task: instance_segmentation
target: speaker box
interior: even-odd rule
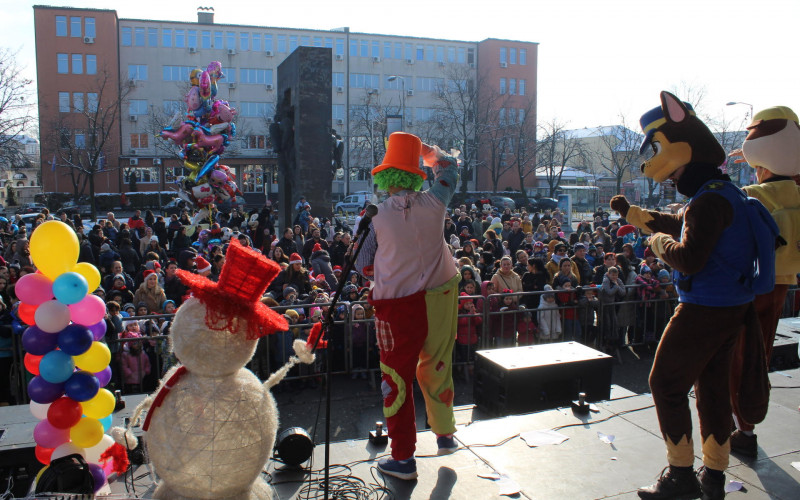
[[[610,398],[612,358],[604,353],[575,342],[566,342],[531,346],[480,351],[476,352],[474,394],[475,403],[480,410],[494,416],[502,416],[551,409],[570,404],[582,392],[586,393],[586,401],[598,401]]]

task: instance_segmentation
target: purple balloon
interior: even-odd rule
[[[65,383],[52,383],[48,382],[40,376],[34,376],[28,384],[28,392],[30,399],[40,404],[46,404],[51,403],[63,395],[64,393]]]
[[[56,348],[58,339],[58,336],[43,331],[35,326],[30,326],[25,331],[22,338],[23,348],[25,351],[33,355],[44,355]]]
[[[89,328],[76,324],[72,324],[63,329],[58,335],[58,344],[60,349],[71,356],[78,356],[88,351],[94,341],[92,333]]]
[[[104,484],[106,480],[106,475],[102,468],[98,464],[90,463],[89,468],[93,478],[94,482],[94,492],[96,493]]]
[[[33,435],[35,442],[40,446],[44,448],[55,448],[64,443],[68,442],[70,439],[70,429],[60,429],[53,427],[47,419],[43,419],[34,427]]]
[[[108,384],[110,380],[112,375],[112,371],[110,366],[107,366],[104,370],[94,373],[95,377],[99,380],[100,387],[104,387]]]
[[[95,341],[100,341],[106,333],[107,329],[107,325],[105,321],[106,320],[102,320],[97,323],[89,326],[88,328],[92,333]]]

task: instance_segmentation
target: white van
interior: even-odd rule
[[[360,191],[347,196],[343,201],[338,202],[335,206],[335,212],[342,215],[350,213],[359,213],[364,208],[367,203],[373,203],[373,193],[366,191]]]

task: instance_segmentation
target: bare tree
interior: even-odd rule
[[[86,89],[86,102],[77,102],[72,98],[68,113],[55,113],[60,117],[51,125],[52,135],[47,139],[55,152],[52,164],[54,168],[67,169],[72,183],[75,201],[77,202],[81,194],[88,193],[93,219],[96,213],[95,196],[95,176],[101,170],[116,168],[106,164],[106,158],[113,155],[111,148],[111,142],[118,132],[118,124],[121,114],[121,110],[134,86],[131,81],[123,81],[117,87],[114,75],[106,68],[99,72],[94,84]]]
[[[18,145],[19,136],[32,124],[31,107],[30,101],[32,81],[22,75],[23,68],[17,64],[17,53],[7,48],[0,48],[0,165],[16,166],[24,165],[27,161]]]
[[[360,104],[353,106],[350,112],[350,174],[351,178],[365,178],[369,176],[373,167],[379,164],[385,153],[385,144],[384,139],[387,133],[386,118],[387,114],[395,114],[396,108],[383,106],[380,101],[379,96],[371,90],[366,90]]]
[[[561,122],[556,117],[539,125],[540,137],[537,146],[536,155],[539,172],[544,172],[548,187],[549,197],[554,197],[556,190],[560,184],[564,170],[569,163],[575,160],[585,158],[586,154],[582,142],[577,139],[566,129],[567,123]]]
[[[637,172],[644,158],[639,151],[643,136],[628,127],[626,117],[620,113],[620,125],[611,127],[612,133],[606,133],[599,135],[603,146],[598,153],[600,167],[607,172],[616,180],[616,193],[621,193],[623,180],[627,177],[632,178],[634,173]]]

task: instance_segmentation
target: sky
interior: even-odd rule
[[[680,98],[688,99],[688,89],[703,91],[700,114],[743,125],[751,108],[746,105],[725,106],[727,102],[735,101],[752,104],[756,112],[768,106],[785,105],[800,113],[800,59],[797,55],[800,0],[674,0],[667,2],[640,0],[414,0],[390,2],[352,0],[228,1],[142,0],[122,2],[107,0],[50,0],[47,5],[116,9],[120,18],[196,21],[197,6],[214,6],[216,23],[320,29],[350,27],[350,31],[474,41],[493,38],[539,42],[538,122],[557,120],[568,128],[592,127],[625,123],[634,130],[641,114],[658,105],[660,90],[677,90]],[[1,45],[19,51],[18,57],[32,79],[36,76],[32,2],[4,0],[0,20]]]

